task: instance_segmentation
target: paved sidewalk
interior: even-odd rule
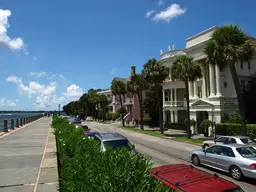
[[[0,139],[0,192],[40,192],[44,191],[51,192],[56,192],[58,184],[58,177],[55,139],[50,126],[51,118],[44,117],[26,126]]]

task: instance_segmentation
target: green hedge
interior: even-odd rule
[[[152,120],[151,118],[143,118],[143,125],[150,125]],[[137,121],[140,122],[141,118],[138,118]]]
[[[187,130],[187,126],[183,123],[166,123],[165,126],[165,128],[171,129],[182,130]]]
[[[68,122],[54,115],[52,125],[54,127],[56,138],[60,180],[59,183],[60,191],[69,192],[115,192],[119,191],[126,192],[164,192],[167,188],[150,176],[151,166],[150,160],[141,155],[133,155],[128,151],[124,149],[110,150],[109,148],[105,153],[100,152],[100,144],[94,140],[90,140],[85,137],[81,128],[76,129],[73,125],[68,124]]]
[[[216,134],[223,135],[231,135],[233,136],[242,135],[242,128],[241,124],[225,123],[218,123],[220,124],[216,124]],[[252,138],[256,138],[256,124],[247,124],[247,132],[248,136]]]

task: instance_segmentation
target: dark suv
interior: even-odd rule
[[[102,152],[106,151],[106,146],[108,146],[112,148],[113,149],[115,149],[119,147],[125,147],[129,149],[130,149],[133,154],[135,154],[138,152],[135,150],[135,146],[131,144],[127,138],[118,133],[102,133],[95,135],[95,138],[93,138],[101,143],[101,150]]]

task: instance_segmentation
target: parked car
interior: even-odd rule
[[[247,177],[256,179],[256,151],[253,147],[239,144],[233,144],[225,145],[217,144],[219,145],[214,145],[206,149],[197,150],[190,153],[189,159],[194,165],[198,165],[202,164],[222,171],[229,173],[234,179],[239,180],[243,179],[243,177]]]
[[[97,134],[101,134],[98,132],[90,132],[86,133],[86,136],[90,139],[94,139]]]
[[[89,133],[91,129],[89,129],[87,125],[82,125],[82,127],[84,134],[85,134]]]
[[[240,144],[249,145],[255,148],[256,150],[256,142],[248,137],[244,136],[221,136],[217,138],[218,139],[205,141],[203,143],[203,149],[204,149],[215,144]]]
[[[151,172],[151,176],[152,176],[156,179],[161,181],[172,190],[178,191],[195,192],[201,191],[214,192],[243,192],[243,190],[237,185],[231,182],[219,177],[215,174],[211,174],[197,169],[190,165],[180,164],[171,164],[153,168]]]
[[[93,118],[90,116],[89,115],[86,119],[86,121],[93,121]]]
[[[81,124],[82,120],[81,122],[81,119],[77,118],[74,119],[70,122],[73,124]]]
[[[131,144],[127,138],[118,133],[103,133],[95,135],[95,140],[99,141],[101,144],[101,151],[106,151],[106,147],[108,146],[112,148],[113,149],[115,149],[119,147],[125,147],[129,149],[134,154],[138,153],[137,152],[135,149],[135,146]]]

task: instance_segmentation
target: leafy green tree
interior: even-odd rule
[[[239,78],[234,64],[244,61],[250,61],[253,56],[255,52],[255,48],[250,41],[250,37],[246,35],[244,31],[236,25],[228,25],[219,28],[214,31],[210,40],[206,44],[204,52],[207,56],[208,63],[214,65],[218,65],[222,69],[228,67],[231,73],[237,96],[238,104],[241,118],[242,126],[242,134],[247,135],[245,104],[241,91]]]
[[[140,74],[133,74],[131,77],[130,81],[128,81],[127,86],[127,90],[137,95],[139,103],[140,111],[140,127],[143,131],[144,129],[144,124],[143,120],[144,116],[143,97],[143,91],[146,89],[147,85],[146,81],[142,75]]]
[[[108,101],[106,95],[101,94],[100,96],[99,94],[98,100],[98,104],[100,111],[101,109],[102,119],[105,120],[105,114],[107,109]]]
[[[177,58],[173,63],[171,69],[171,77],[173,81],[177,80],[184,81],[185,83],[186,96],[187,110],[187,122],[188,136],[189,140],[191,138],[190,123],[190,115],[189,96],[189,89],[188,85],[189,81],[193,81],[192,82],[202,77],[202,73],[201,68],[199,64],[193,61],[193,58],[185,55],[184,55],[177,57]]]
[[[157,97],[157,101],[159,108],[158,107],[159,119],[159,124],[162,135],[164,132],[163,124],[162,119],[162,84],[164,81],[169,75],[169,68],[163,65],[162,62],[158,61],[157,60],[153,58],[154,59],[149,59],[147,63],[143,66],[142,75],[149,84],[155,88]]]
[[[155,87],[151,86],[149,86],[149,87],[145,92],[145,97],[143,103],[144,109],[146,113],[148,113],[152,120],[151,124],[152,122],[156,123],[159,122],[159,112],[158,114],[159,108],[156,91]]]
[[[123,82],[119,80],[115,79],[112,81],[111,88],[112,94],[117,96],[119,97],[121,109],[123,108],[123,104],[122,97],[123,96],[127,93],[126,84]],[[121,110],[122,125],[125,126],[124,119],[124,110]]]

